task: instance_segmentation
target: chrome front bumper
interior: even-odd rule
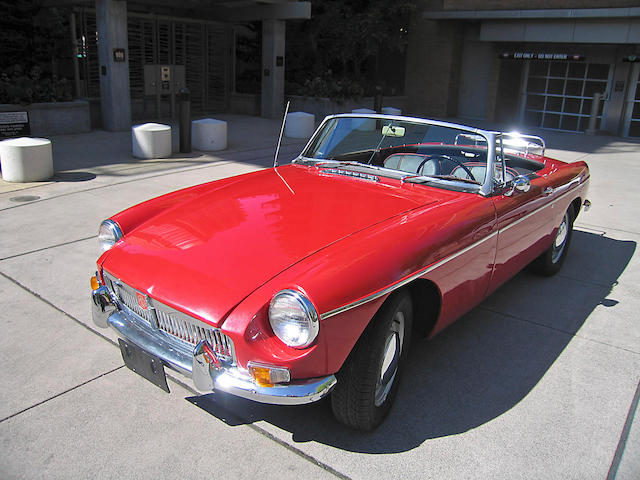
[[[123,310],[112,297],[110,292],[104,285],[92,291],[92,314],[94,323],[100,328],[113,328],[121,338],[135,344],[151,354],[160,358],[166,366],[192,378],[196,388],[201,392],[222,391],[241,397],[263,403],[286,405],[294,405],[311,403],[319,400],[328,394],[337,382],[334,375],[318,378],[299,380],[284,384],[267,387],[258,385],[248,372],[235,366],[222,364],[218,367],[206,362],[200,344],[193,351],[179,347],[149,325]]]

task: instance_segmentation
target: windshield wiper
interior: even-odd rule
[[[475,180],[465,178],[461,178],[454,175],[433,175],[433,177],[448,180],[458,181],[466,183],[476,184],[477,185],[481,185],[481,183]]]
[[[333,159],[339,161],[344,158],[349,158],[353,156],[355,156],[367,154],[371,152],[375,152],[375,149],[364,149],[362,150],[344,153],[337,156]]]
[[[343,161],[332,159],[316,163],[313,166],[317,168],[334,166],[356,166],[367,167],[367,165],[358,162],[348,161]]]
[[[349,161],[343,161],[331,159],[316,163],[313,166],[317,168],[332,167],[336,167],[349,166],[358,167],[366,169],[382,170],[383,168],[375,165],[365,164],[359,162]]]
[[[448,180],[459,181],[464,183],[468,183],[476,185],[480,185],[480,183],[474,180],[467,179],[461,178],[451,175],[410,175],[401,178],[401,182],[407,182],[407,181],[412,183],[427,182],[440,179],[444,180]]]

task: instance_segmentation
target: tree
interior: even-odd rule
[[[415,2],[400,0],[393,2],[386,0],[312,0],[312,18],[307,21],[291,25],[287,31],[288,82],[300,84],[317,77],[328,83],[358,84],[364,93],[372,93],[373,88],[379,84],[388,88],[401,88],[402,78],[395,78],[385,67],[392,63],[403,78],[404,68],[403,60],[407,44],[409,19],[416,8]]]
[[[30,0],[14,1],[0,0],[0,10],[3,14],[0,18],[0,103],[28,103],[42,101],[71,100],[70,83],[65,76],[71,54],[71,50],[66,11],[54,8],[42,8],[42,0]]]

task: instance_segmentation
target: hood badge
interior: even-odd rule
[[[136,292],[136,297],[138,306],[144,310],[147,310],[149,306],[148,305],[147,296],[139,292]]]
[[[143,310],[148,311],[148,315],[147,318],[151,326],[155,329],[159,329],[159,324],[156,310],[150,303],[150,299],[148,295],[143,294],[139,292],[136,292],[136,300],[139,307]]]

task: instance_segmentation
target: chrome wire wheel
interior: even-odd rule
[[[377,408],[384,403],[391,389],[395,380],[402,351],[403,343],[405,318],[403,311],[397,311],[394,317],[387,335],[383,356],[375,389],[375,397],[374,403]]]
[[[553,251],[552,249],[551,260],[553,264],[557,263],[562,257],[567,241],[569,230],[569,223],[570,221],[568,212],[566,212],[556,234],[553,245]]]

